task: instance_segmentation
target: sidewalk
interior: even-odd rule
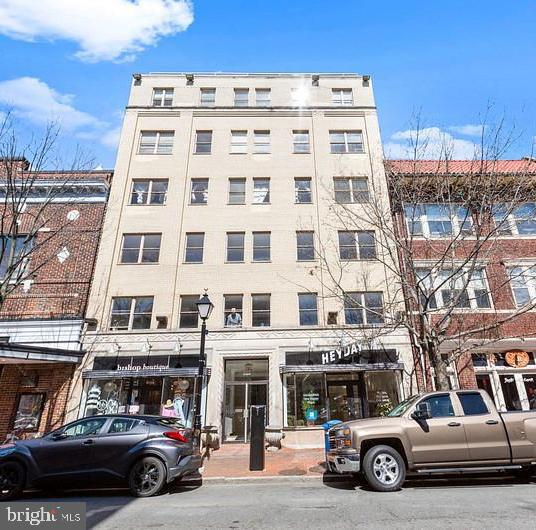
[[[222,444],[220,449],[211,453],[210,458],[205,460],[203,478],[269,477],[314,477],[321,478],[325,472],[324,449],[303,449],[299,450],[283,448],[276,452],[265,451],[265,469],[261,471],[249,471],[249,444]]]

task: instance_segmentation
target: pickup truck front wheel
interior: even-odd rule
[[[406,473],[405,463],[400,453],[390,446],[383,445],[379,445],[371,448],[365,455],[363,459],[363,472],[370,487],[376,491],[387,492],[395,491],[399,490],[405,479]]]

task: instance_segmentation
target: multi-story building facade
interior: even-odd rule
[[[374,233],[341,234],[332,206],[338,201],[356,209],[366,208],[370,194],[380,189],[387,200],[378,122],[370,77],[350,74],[135,74],[122,130],[116,167],[88,312],[95,324],[87,333],[81,378],[70,404],[72,417],[103,411],[170,414],[191,422],[200,337],[196,302],[206,288],[215,308],[208,322],[205,425],[216,425],[224,442],[248,440],[248,412],[251,405],[267,405],[267,423],[284,427],[288,446],[322,445],[321,424],[330,419],[346,419],[374,414],[378,406],[403,399],[411,380],[412,354],[406,332],[390,328],[383,314],[383,301],[390,297],[388,272],[374,260],[376,249]],[[341,280],[345,292],[334,293],[324,262],[344,262]]]
[[[536,325],[534,317],[536,306],[536,197],[533,192],[536,176],[536,160],[527,158],[519,160],[392,160],[386,162],[386,168],[400,187],[420,187],[419,194],[409,191],[406,204],[402,204],[403,193],[397,191],[393,200],[397,223],[410,250],[403,259],[412,259],[407,277],[418,290],[421,301],[418,311],[407,295],[408,308],[437,321],[445,321],[445,333],[440,348],[446,358],[458,349],[461,355],[454,355],[449,370],[451,388],[484,388],[492,397],[500,410],[526,410],[536,408]],[[432,387],[433,377],[426,377],[425,389]],[[446,183],[450,181],[454,184],[447,189]]]
[[[112,173],[107,171],[72,172],[32,171],[27,160],[3,161],[0,167],[0,196],[2,215],[2,258],[0,262],[0,279],[13,283],[0,307],[0,441],[13,431],[19,436],[35,436],[59,426],[65,418],[65,408],[72,377],[83,356],[81,347],[86,307]],[[9,175],[2,172],[5,165],[11,168]],[[17,266],[16,274],[12,274],[14,262]]]

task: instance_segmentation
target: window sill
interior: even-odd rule
[[[311,205],[313,204],[312,200],[311,202],[296,202],[293,204],[300,205],[298,204],[307,205]]]
[[[128,203],[127,206],[166,206],[166,204],[164,203],[153,203],[155,204],[145,203],[138,204],[136,203]]]
[[[243,260],[241,261],[224,261],[224,264],[243,264],[246,262]]]
[[[271,205],[271,202],[264,202],[260,203],[252,202],[251,205],[263,206],[264,205]]]
[[[133,265],[137,266],[142,265],[142,266],[153,265],[159,265],[159,262],[142,262],[128,263],[118,262],[117,265],[124,266]]]
[[[210,155],[213,153],[209,152],[194,152],[191,154],[196,155]]]
[[[208,203],[189,203],[190,206],[208,206]]]
[[[250,263],[254,264],[271,263],[273,262],[270,260],[252,260]]]
[[[315,259],[311,259],[309,260],[296,260],[298,264],[299,263],[315,263],[318,261]]]
[[[185,265],[190,265],[203,264],[203,261],[193,262],[195,261],[190,262],[185,261],[181,262]]]
[[[169,155],[173,155],[173,153],[139,153],[138,151],[137,155],[142,156],[156,156]]]
[[[292,155],[293,154],[295,154],[302,155],[300,154],[306,155],[310,155],[311,153],[310,151],[304,152],[299,152],[293,151]]]
[[[229,203],[228,201],[227,205],[230,206],[243,206],[247,203],[243,202],[245,203]]]

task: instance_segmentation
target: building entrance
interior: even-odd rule
[[[256,405],[267,405],[268,385],[268,359],[241,359],[239,360],[228,360],[225,364],[225,392],[223,408],[223,441],[228,442],[248,442],[250,435],[250,407]],[[265,416],[268,422],[268,409]]]

